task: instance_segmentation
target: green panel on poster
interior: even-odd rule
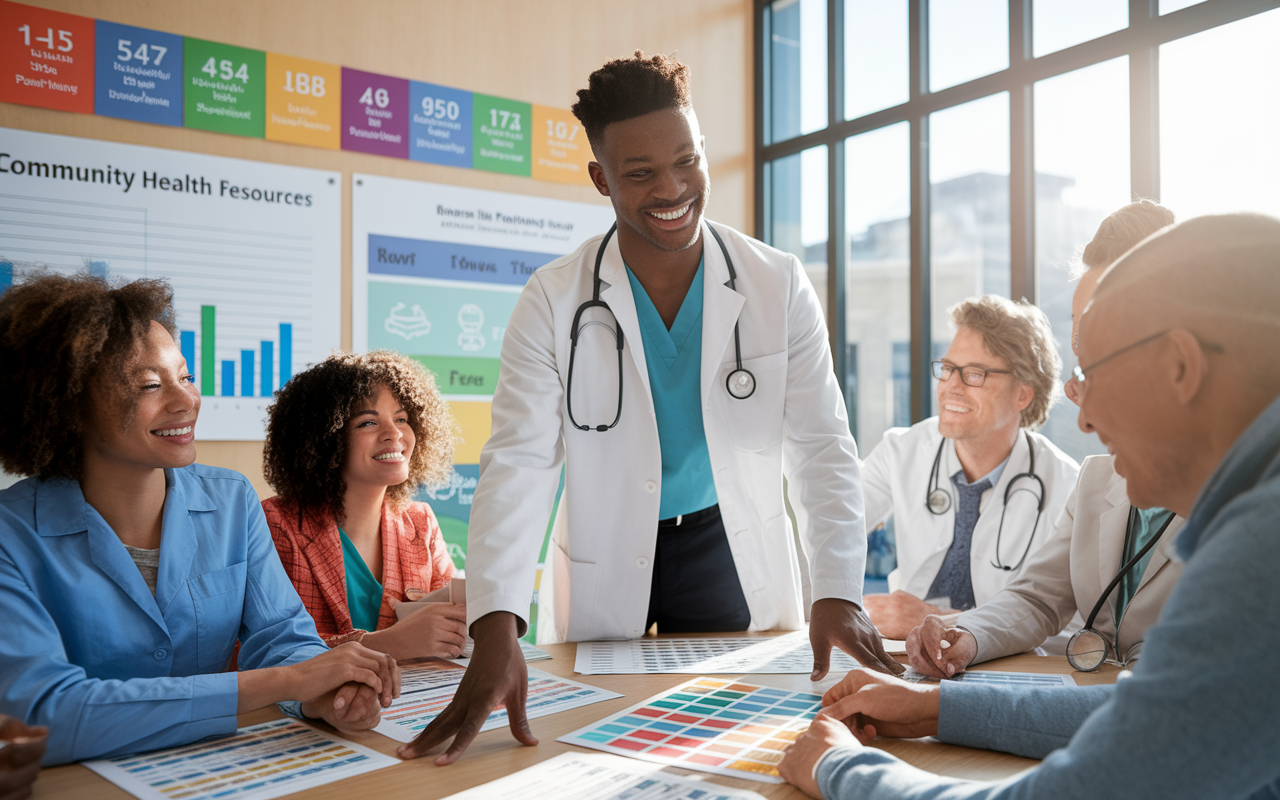
[[[532,108],[531,104],[477,93],[473,95],[473,168],[527,177],[531,174],[531,150]]]
[[[266,52],[187,37],[184,43],[184,123],[186,127],[244,136],[263,138],[265,134]]]

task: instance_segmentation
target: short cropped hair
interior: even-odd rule
[[[1032,401],[1021,412],[1020,427],[1034,429],[1045,423],[1058,392],[1061,361],[1048,318],[1041,309],[1025,301],[1016,303],[999,295],[986,295],[964,301],[949,309],[951,321],[957,328],[966,327],[980,333],[987,349],[1007,362],[1014,379],[1033,387]]]
[[[572,111],[581,123],[590,142],[598,148],[604,130],[609,124],[645,115],[655,111],[690,108],[692,104],[688,66],[662,53],[645,58],[643,51],[637,49],[632,58],[609,61],[590,75],[587,89],[577,90],[578,102],[572,106]]]
[[[164,280],[113,281],[83,273],[69,276],[40,271],[29,273],[0,297],[0,439],[0,465],[9,473],[48,478],[81,479],[83,472],[83,437],[87,430],[91,388],[104,380],[107,393],[94,396],[94,401],[110,403],[127,420],[136,408],[137,398],[128,391],[128,367],[154,320],[172,335],[175,331],[172,287]]]
[[[264,446],[264,476],[285,505],[308,515],[342,517],[346,485],[342,473],[348,447],[347,426],[358,406],[374,397],[380,385],[385,385],[405,409],[416,442],[409,461],[409,477],[404,483],[388,488],[387,501],[393,508],[403,508],[422,485],[446,483],[451,473],[456,434],[455,423],[448,405],[439,392],[434,377],[413,359],[392,351],[378,350],[365,354],[337,353],[290,379],[268,410],[269,419]]]
[[[1143,199],[1124,206],[1103,220],[1093,238],[1085,248],[1078,262],[1072,265],[1070,272],[1073,279],[1079,278],[1095,269],[1108,267],[1128,251],[1152,234],[1175,223],[1175,215],[1171,210],[1150,199]]]

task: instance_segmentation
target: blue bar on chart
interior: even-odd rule
[[[93,277],[108,278],[110,274],[109,266],[109,262],[103,260],[85,259],[87,270]]]
[[[180,332],[180,350],[186,362],[188,373],[194,377],[196,376],[196,368],[195,351],[196,341],[195,332],[184,330]]]
[[[5,260],[0,260],[0,295],[13,285],[14,279],[14,265],[11,261]]]
[[[279,384],[282,388],[292,376],[291,366],[292,352],[292,325],[288,323],[279,323],[280,350]]]
[[[255,353],[251,350],[241,350],[241,390],[240,395],[243,397],[250,397],[254,396],[254,367]]]
[[[274,343],[264,339],[260,342],[261,350],[261,362],[260,391],[262,397],[271,397],[273,393],[273,353]]]
[[[235,362],[232,360],[222,360],[222,375],[221,396],[227,397],[231,397],[235,396]]]

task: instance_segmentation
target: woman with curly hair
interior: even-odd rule
[[[49,726],[45,765],[179,745],[236,730],[237,714],[279,701],[288,713],[319,717],[342,729],[370,729],[398,691],[399,675],[393,659],[357,644],[334,650],[326,648],[276,557],[255,491],[239,473],[195,464],[194,434],[201,400],[175,339],[171,287],[161,280],[114,284],[92,276],[40,275],[18,282],[0,301],[0,467],[28,477],[0,493],[0,711],[31,725]],[[238,639],[240,672],[227,671]]]
[[[272,404],[264,452],[264,473],[279,495],[262,502],[282,562],[324,640],[332,646],[353,640],[398,659],[460,656],[466,640],[465,606],[447,603],[430,604],[398,621],[395,606],[446,586],[455,574],[439,525],[428,504],[411,500],[419,486],[446,482],[452,468],[455,426],[448,406],[439,393],[433,377],[415,361],[387,350],[361,354],[336,354],[291,379]]]

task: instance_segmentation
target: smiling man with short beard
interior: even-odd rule
[[[496,703],[506,703],[514,736],[526,745],[536,743],[523,714],[526,672],[516,637],[525,633],[535,567],[563,466],[565,481],[540,592],[539,641],[637,638],[656,625],[659,633],[800,629],[809,615],[815,679],[824,675],[836,646],[873,668],[899,672],[861,608],[866,543],[856,450],[833,367],[821,305],[798,259],[704,217],[711,187],[704,141],[693,109],[686,66],[668,57],[637,54],[597,69],[574,107],[598,160],[588,166],[594,185],[614,206],[616,226],[537,271],[524,290],[504,336],[501,371],[493,402],[493,432],[482,454],[468,541],[468,622],[477,646],[454,702],[400,755],[414,758],[454,738],[440,764],[458,759]],[[784,475],[810,566],[813,606],[803,606],[800,569],[783,496]]]

